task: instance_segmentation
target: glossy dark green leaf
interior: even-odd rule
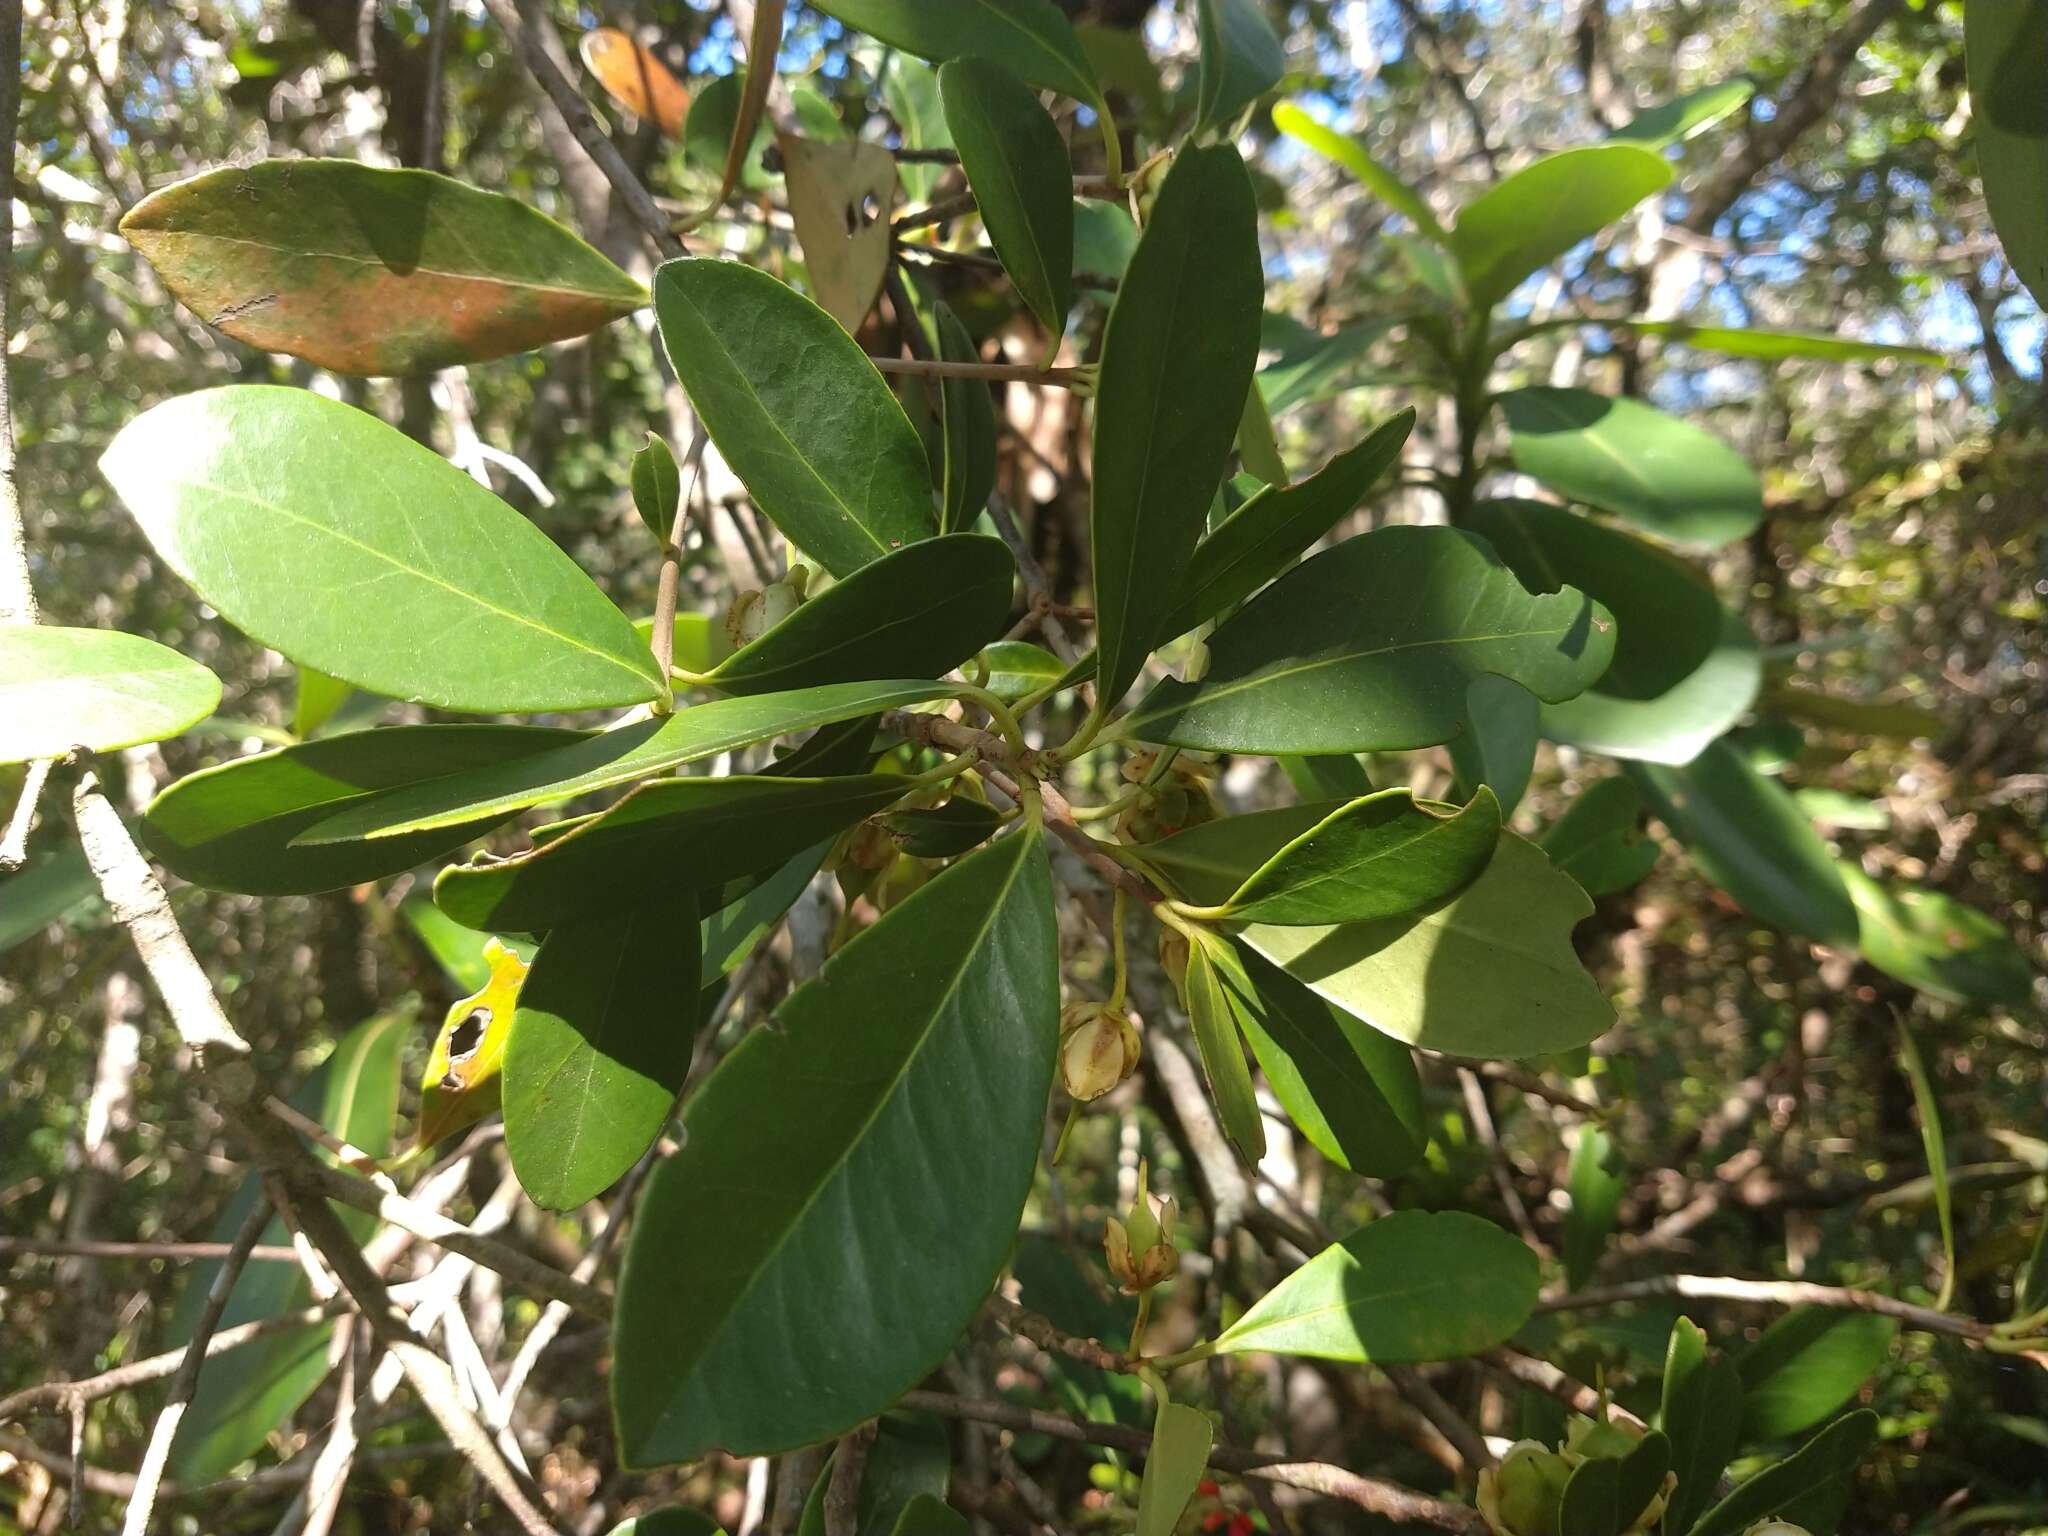
[[[900,799],[910,786],[897,774],[865,774],[844,777],[734,776],[666,778],[641,785],[602,815],[525,854],[446,868],[435,882],[434,900],[446,914],[475,929],[538,932],[650,903],[672,889],[707,891],[787,859]]]
[[[800,605],[792,615],[716,665],[703,680],[730,694],[760,694],[877,678],[944,675],[1002,633],[1009,621],[1016,578],[1015,560],[1001,540],[986,534],[961,533],[926,539],[879,558]]]
[[[1857,915],[1858,947],[1864,959],[1889,975],[1936,997],[1959,1004],[1988,1004],[2023,1007],[2031,996],[2035,972],[2007,930],[1996,918],[1934,890],[1889,887],[1868,877],[1853,860],[1843,860],[1838,867]]]
[[[989,670],[984,688],[1011,704],[1028,694],[1037,692],[1058,681],[1067,672],[1067,665],[1048,649],[1030,642],[1004,640],[984,648],[981,658]]]
[[[1284,49],[1256,0],[1197,0],[1200,59],[1195,133],[1226,128],[1250,105],[1280,82],[1286,67]]]
[[[1542,723],[1542,704],[1530,693],[1509,679],[1489,674],[1473,678],[1466,689],[1467,728],[1448,744],[1459,798],[1469,798],[1480,786],[1490,789],[1499,803],[1503,820],[1510,816],[1526,790],[1533,769]]]
[[[1400,412],[1302,482],[1255,493],[1202,539],[1190,557],[1181,585],[1181,596],[1159,631],[1162,639],[1174,638],[1226,610],[1274,578],[1359,504],[1372,486],[1398,458],[1415,421],[1411,407]]]
[[[1658,849],[1641,828],[1642,799],[1633,782],[1623,776],[1598,780],[1582,791],[1537,842],[1559,870],[1577,881],[1589,896],[1598,896],[1630,887],[1645,877],[1656,861]]]
[[[1616,627],[1604,609],[1574,590],[1543,596],[1529,594],[1481,539],[1457,529],[1397,525],[1352,538],[1287,573],[1215,631],[1209,642],[1210,668],[1197,683],[1161,682],[1118,730],[1137,739],[1209,750],[1308,754],[1409,749],[1448,741],[1466,724],[1466,688],[1474,676],[1491,673],[1509,677],[1546,702],[1581,693],[1608,669]]]
[[[1337,1165],[1369,1177],[1390,1178],[1414,1166],[1429,1141],[1420,1082],[1411,1050],[1323,1000],[1248,948],[1239,954],[1253,992],[1239,1019],[1269,1085],[1295,1125],[1319,1151]]]
[[[1794,934],[1841,947],[1854,945],[1858,932],[1857,914],[1837,865],[1785,788],[1753,770],[1732,745],[1717,741],[1684,768],[1635,763],[1624,765],[1655,814],[1685,847],[1702,872],[1757,919]]]
[[[1689,92],[1641,111],[1609,135],[1610,141],[1636,143],[1655,150],[1688,140],[1740,109],[1755,94],[1755,82],[1746,78],[1736,78]]]
[[[418,785],[470,770],[499,767],[588,739],[584,732],[533,727],[466,724],[392,727],[311,741],[223,764],[183,777],[156,796],[138,828],[144,847],[171,872],[197,885],[255,895],[294,895],[337,889],[394,875],[468,842],[504,820],[504,813],[477,817],[428,832],[380,841],[294,847],[293,839],[309,828],[384,791]]]
[[[995,57],[1026,82],[1094,105],[1101,101],[1099,90],[1071,24],[1050,0],[814,0],[816,8],[881,41],[939,64],[968,54]]]
[[[1265,1127],[1239,1032],[1238,1017],[1245,1007],[1241,993],[1233,989],[1225,974],[1238,966],[1226,940],[1212,934],[1192,945],[1183,985],[1183,995],[1206,1079],[1224,1131],[1245,1162],[1255,1167],[1266,1150]]]
[[[893,1536],[909,1522],[909,1532],[948,1530],[941,1515],[927,1507],[935,1502],[944,1514],[952,1514],[942,1503],[949,1481],[951,1454],[946,1426],[926,1417],[892,1412],[881,1417],[863,1467],[853,1526],[855,1536]],[[820,1470],[798,1522],[796,1536],[827,1536],[825,1502],[836,1460],[836,1449]]]
[[[1743,1386],[1743,1433],[1751,1441],[1787,1438],[1807,1430],[1841,1407],[1886,1360],[1899,1326],[1895,1319],[1873,1314],[1804,1306],[1782,1315],[1734,1361]]]
[[[713,441],[764,512],[792,543],[839,578],[891,551],[931,535],[935,525],[926,452],[895,396],[853,338],[823,309],[765,272],[728,260],[689,258],[666,263],[655,275],[655,308],[667,353]]]
[[[1609,1133],[1597,1123],[1586,1122],[1578,1127],[1567,1175],[1568,1206],[1564,1217],[1562,1250],[1568,1291],[1581,1289],[1590,1278],[1612,1232],[1626,1185],[1627,1165]]]
[[[997,436],[993,397],[985,380],[949,377],[940,382],[943,456],[939,529],[946,534],[970,528],[985,509],[994,487],[997,464]],[[980,353],[969,331],[946,304],[934,305],[941,358],[949,362],[980,362]]]
[[[1417,911],[1462,890],[1483,872],[1496,850],[1501,826],[1499,807],[1491,792],[1482,787],[1469,805],[1458,809],[1416,803],[1408,789],[1391,789],[1350,801],[1283,846],[1253,872],[1221,907],[1232,920],[1292,926],[1371,921]]]
[[[526,1194],[545,1210],[567,1211],[599,1196],[630,1169],[666,1126],[690,1066],[695,1031],[693,982],[699,972],[697,900],[688,892],[640,902],[629,911],[555,927],[543,942],[522,985],[505,1050],[502,1089],[506,1141],[513,1168]]]
[[[1208,1415],[1193,1407],[1160,1400],[1140,1487],[1137,1517],[1137,1536],[1172,1536],[1203,1478],[1216,1429]]]
[[[1511,431],[1511,451],[1517,467],[1567,497],[1613,513],[1647,531],[1669,539],[1715,546],[1750,534],[1763,519],[1762,486],[1752,467],[1721,439],[1639,401],[1596,394],[1586,390],[1538,386],[1509,391],[1497,398]]]
[[[200,1484],[222,1478],[286,1424],[327,1375],[331,1321],[262,1336],[208,1360],[172,1444],[170,1469],[179,1480]],[[403,1009],[371,1019],[345,1034],[293,1101],[294,1106],[349,1143],[376,1158],[389,1153],[397,1119],[400,1057],[413,1020]],[[300,1310],[313,1302],[303,1271],[293,1264],[251,1263],[237,1278],[219,1322],[223,1329]],[[220,1261],[193,1264],[171,1326],[175,1342],[187,1340]],[[258,1175],[248,1175],[214,1227],[216,1240],[229,1241],[264,1196]],[[265,1245],[290,1244],[291,1234],[274,1218],[259,1240]],[[368,1215],[349,1211],[342,1218],[361,1239],[375,1223]]]
[[[892,1530],[892,1536],[969,1536],[973,1528],[967,1518],[946,1504],[941,1497],[928,1493],[916,1494],[905,1506]]]
[[[1121,278],[1137,246],[1138,230],[1129,212],[1121,203],[1091,199],[1076,202],[1073,212],[1074,228],[1073,270],[1075,274],[1114,281]]]
[[[1527,278],[1625,214],[1643,200],[1671,183],[1674,170],[1660,154],[1635,144],[1613,142],[1554,153],[1499,181],[1461,210],[1449,240],[1474,305],[1489,309]]]
[[[894,812],[881,818],[882,823],[896,840],[901,851],[910,857],[928,859],[952,858],[985,843],[1003,824],[1002,815],[984,802],[957,795],[941,806]]]
[[[2048,67],[2048,0],[1982,0],[1964,8],[1965,50],[1980,173],[1990,218],[2014,270],[2040,305],[2048,306],[2048,107],[2043,106],[2042,78]]]
[[[406,374],[484,360],[588,333],[647,304],[647,293],[630,276],[560,225],[516,201],[423,170],[379,168],[344,160],[276,159],[212,171],[154,192],[124,215],[120,232],[148,259],[174,294],[206,322],[257,349],[288,354],[341,373]]]
[[[1104,335],[1095,411],[1091,531],[1099,657],[1098,714],[1117,704],[1160,639],[1233,444],[1257,358],[1259,314],[1264,285],[1252,184],[1234,147],[1184,148],[1169,171],[1120,287]]]
[[[707,988],[731,973],[780,922],[822,866],[831,844],[823,841],[748,884],[743,893],[731,897],[731,885],[721,895],[722,904],[705,915],[700,923],[701,981]]]
[[[111,751],[174,736],[213,712],[222,693],[218,679],[205,667],[153,641],[119,631],[26,624],[0,625],[0,764],[63,756],[76,747],[95,752]]]
[[[679,711],[663,719],[637,722],[514,762],[491,764],[397,791],[372,803],[344,810],[297,836],[295,847],[395,836],[459,825],[621,785],[742,746],[816,727],[950,695],[950,688],[925,680],[881,680],[828,685],[789,693],[721,700]]]
[[[1385,1364],[1461,1358],[1496,1345],[1513,1334],[1531,1314],[1538,1295],[1539,1267],[1535,1254],[1520,1241],[1478,1217],[1460,1212],[1401,1211],[1377,1220],[1321,1252],[1256,1302],[1215,1341],[1218,1353],[1271,1352],[1359,1363]]]
[[[1362,142],[1322,123],[1293,101],[1276,104],[1272,114],[1276,127],[1349,170],[1379,200],[1408,219],[1422,235],[1439,244],[1449,244],[1450,238],[1423,197],[1376,161]]]
[[[685,1107],[685,1146],[655,1171],[635,1222],[619,1287],[612,1393],[624,1461],[639,1466],[691,1460],[713,1447],[752,1455],[831,1438],[871,1416],[928,1373],[956,1343],[1008,1255],[1037,1161],[1056,1043],[1058,949],[1048,868],[1039,839],[1016,835],[956,864],[835,953],[818,977],[780,1005],[777,1028],[750,1032]]]
[[[1812,1536],[1836,1536],[1856,1469],[1878,1438],[1879,1418],[1869,1409],[1859,1409],[1832,1423],[1786,1459],[1765,1467],[1707,1510],[1691,1528],[1688,1536],[1738,1536],[1758,1521],[1773,1517],[1804,1528]]]
[[[1669,1339],[1661,1396],[1660,1428],[1669,1440],[1678,1481],[1665,1512],[1662,1529],[1669,1536],[1682,1536],[1713,1500],[1713,1490],[1738,1445],[1741,1431],[1742,1387],[1733,1363],[1719,1356],[1709,1359],[1705,1334],[1695,1323],[1682,1317],[1675,1322]]]
[[[666,685],[629,622],[549,537],[449,462],[375,417],[305,390],[243,385],[175,397],[136,417],[115,437],[99,464],[161,557],[228,621],[291,659],[372,692],[456,710],[516,714],[632,704],[663,698]]]
[[[643,523],[660,543],[667,544],[671,537],[681,503],[682,487],[679,467],[667,442],[658,435],[650,432],[644,446],[635,452],[630,465],[630,486],[636,509]]]
[[[987,57],[959,57],[940,65],[938,76],[949,130],[993,248],[1024,303],[1051,335],[1050,351],[1056,350],[1072,306],[1073,169],[1064,138],[1034,91],[1007,68],[989,60],[1007,57],[996,37]]]
[[[1559,1529],[1577,1536],[1620,1536],[1634,1527],[1638,1518],[1661,1489],[1671,1461],[1671,1445],[1664,1435],[1654,1430],[1645,1433],[1624,1457],[1592,1457],[1574,1469],[1565,1486],[1559,1514]]]

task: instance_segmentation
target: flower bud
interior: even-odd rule
[[[1584,1460],[1622,1458],[1632,1452],[1642,1437],[1642,1429],[1621,1421],[1578,1416],[1569,1425],[1563,1453],[1576,1462]]]
[[[1178,1269],[1178,1253],[1171,1240],[1178,1213],[1173,1199],[1160,1199],[1156,1211],[1148,1190],[1148,1166],[1141,1159],[1137,1196],[1125,1219],[1108,1218],[1105,1223],[1104,1244],[1108,1268],[1126,1294],[1138,1294],[1172,1277]]]
[[[1063,1085],[1071,1097],[1083,1103],[1100,1097],[1130,1078],[1142,1054],[1139,1037],[1128,1015],[1097,1002],[1078,1002],[1068,1005],[1062,1012],[1060,1058]]]
[[[1522,1440],[1513,1445],[1497,1467],[1481,1470],[1477,1491],[1477,1507],[1493,1536],[1559,1536],[1559,1520],[1564,1490],[1573,1468],[1564,1456],[1533,1440]]]
[[[1140,844],[1158,841],[1186,828],[1213,820],[1216,813],[1207,785],[1208,775],[1203,765],[1185,757],[1177,757],[1160,781],[1147,787],[1118,817],[1117,829],[1127,841]],[[1126,761],[1121,772],[1127,782],[1142,784],[1153,771],[1157,754],[1139,753]]]
[[[725,616],[724,627],[728,638],[735,649],[746,646],[792,615],[801,604],[809,573],[806,567],[794,567],[788,577],[762,590],[743,591],[736,597]]]
[[[1178,930],[1162,925],[1159,930],[1157,943],[1158,957],[1161,965],[1176,989],[1184,993],[1186,972],[1190,956],[1190,943],[1187,937]]]
[[[1776,1518],[1760,1522],[1750,1527],[1744,1532],[1744,1536],[1811,1536],[1805,1528]]]

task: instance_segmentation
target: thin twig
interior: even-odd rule
[[[10,216],[7,229],[0,237],[0,623],[37,623],[39,614],[28,565],[26,536],[19,501],[9,379],[13,251],[13,222]],[[15,150],[21,95],[21,53],[23,7],[13,3],[0,30],[0,136],[4,136],[5,153],[0,176],[0,207],[14,208]]]
[[[931,360],[873,355],[870,360],[879,372],[928,377],[1026,383],[1071,388],[1084,384],[1093,376],[1094,369],[1084,366],[1046,368],[1034,363],[1001,363]]]
[[[0,835],[0,874],[12,873],[23,867],[27,860],[27,842],[36,817],[41,797],[55,763],[55,759],[39,759],[29,763],[25,771],[21,790],[4,833]]]
[[[1674,1275],[1633,1281],[1542,1299],[1536,1310],[1550,1312],[1590,1309],[1665,1297],[1750,1302],[1779,1307],[1807,1306],[1870,1313],[1894,1318],[1918,1330],[1980,1342],[1992,1335],[1989,1326],[1973,1319],[1935,1311],[1871,1291],[1792,1281],[1751,1281],[1725,1277]]]
[[[234,1250],[234,1243],[212,1242],[148,1242],[14,1238],[0,1237],[0,1259],[14,1256],[196,1261],[227,1258]],[[297,1253],[291,1246],[258,1244],[245,1256],[249,1262],[297,1262]]]
[[[1106,1371],[1129,1373],[1136,1368],[1128,1357],[1092,1338],[1081,1338],[1062,1332],[1048,1319],[998,1294],[989,1299],[987,1309],[1003,1328],[1051,1353],[1059,1354]]]
[[[1544,1393],[1580,1413],[1595,1415],[1604,1407],[1608,1416],[1639,1429],[1647,1427],[1640,1418],[1544,1360],[1502,1347],[1486,1351],[1477,1357],[1480,1361],[1514,1381]]]
[[[869,1452],[878,1431],[878,1421],[870,1420],[847,1434],[838,1441],[823,1506],[825,1536],[855,1536],[858,1522],[860,1492]]]

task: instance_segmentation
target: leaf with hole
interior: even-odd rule
[[[831,1438],[870,1417],[924,1377],[953,1348],[1006,1260],[1036,1165],[1057,1040],[1058,951],[1049,874],[1039,838],[1008,837],[952,867],[841,948],[818,975],[777,1009],[778,1028],[751,1031],[684,1107],[685,1145],[657,1168],[639,1207],[618,1291],[612,1395],[624,1460],[634,1467],[688,1461],[714,1447],[754,1455]]]
[[[1612,142],[1553,153],[1496,183],[1462,208],[1448,239],[1474,305],[1484,311],[1508,296],[1522,281],[1611,224],[1673,181],[1673,168],[1660,154],[1636,144]]]
[[[627,619],[549,537],[458,468],[377,418],[305,390],[239,385],[175,397],[134,418],[109,445],[99,465],[162,558],[228,621],[289,658],[372,692],[457,711],[531,713],[650,702],[665,696],[665,684]]]
[[[890,217],[897,185],[896,157],[883,145],[856,139],[821,141],[778,132],[776,142],[784,171],[788,202],[811,291],[818,304],[850,333],[858,330],[880,293],[890,262]]]
[[[212,171],[163,188],[140,202],[121,219],[120,231],[195,315],[240,341],[350,375],[412,374],[504,356],[593,331],[647,304],[647,293],[633,278],[559,224],[518,202],[423,170],[379,168],[340,159],[275,159]]]
[[[26,624],[0,625],[0,764],[61,757],[78,747],[91,752],[107,752],[172,737],[211,714],[220,700],[221,684],[209,669],[151,640],[119,631]]]

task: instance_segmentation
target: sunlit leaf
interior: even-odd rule
[[[1929,994],[1957,1004],[2025,1005],[2032,994],[2035,972],[2005,926],[1990,915],[1936,891],[1886,885],[1870,878],[1854,860],[1844,859],[1837,865],[1856,913],[1858,947],[1864,959],[1887,974]]]
[[[1610,141],[1636,143],[1657,150],[1693,138],[1741,108],[1755,93],[1755,83],[1745,77],[1709,85],[1645,109],[1609,134]]]
[[[577,44],[584,62],[607,93],[619,105],[643,121],[653,123],[672,139],[682,137],[690,102],[689,92],[653,51],[636,42],[629,33],[617,28],[603,27],[584,34]]]
[[[1203,1477],[1216,1430],[1208,1415],[1193,1407],[1162,1400],[1158,1407],[1152,1439],[1138,1495],[1137,1536],[1173,1536]]]
[[[1673,169],[1661,155],[1638,145],[1618,142],[1561,151],[1537,161],[1492,186],[1461,210],[1449,238],[1474,305],[1485,310],[1507,296],[1520,282],[1603,229],[1672,181]]]
[[[813,295],[819,305],[848,331],[857,331],[880,293],[890,262],[889,220],[897,186],[896,157],[884,146],[863,140],[818,141],[780,132],[775,140],[783,165],[789,206]]]
[[[1323,124],[1294,102],[1282,102],[1274,107],[1272,117],[1277,128],[1348,169],[1379,200],[1408,219],[1419,232],[1442,245],[1451,239],[1420,194],[1378,163],[1360,140]]]
[[[154,641],[120,631],[25,624],[0,625],[0,764],[61,757],[78,747],[91,752],[108,752],[173,736],[211,714],[221,698],[220,682],[207,668]]]

